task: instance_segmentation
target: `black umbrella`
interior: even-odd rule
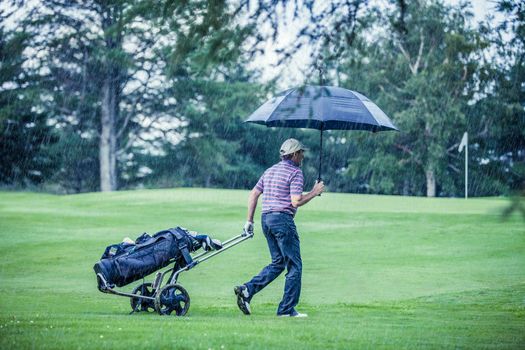
[[[250,122],[264,125],[271,127],[308,128],[320,130],[319,180],[321,180],[323,130],[368,130],[374,132],[392,130],[398,130],[382,110],[365,96],[357,92],[338,87],[324,86],[304,86],[297,88],[290,89],[280,93],[259,107],[245,122]]]

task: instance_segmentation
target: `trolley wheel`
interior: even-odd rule
[[[153,300],[139,298],[137,297],[131,297],[130,300],[131,307],[135,312],[146,311],[146,312],[155,310],[155,306]],[[132,294],[143,295],[143,296],[154,297],[154,292],[152,288],[152,283],[146,283],[139,285],[133,289]]]
[[[155,299],[155,308],[159,314],[164,315],[170,315],[174,311],[177,316],[184,316],[187,312],[190,306],[190,298],[188,293],[181,285],[175,284],[169,284],[160,290]]]

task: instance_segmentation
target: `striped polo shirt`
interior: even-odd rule
[[[302,195],[304,182],[302,170],[294,163],[290,160],[282,160],[282,161],[267,169],[260,178],[254,188],[263,193],[262,208],[262,213],[277,212],[284,212],[295,215],[297,209],[292,206],[291,195]]]

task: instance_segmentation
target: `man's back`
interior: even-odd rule
[[[263,206],[262,213],[275,212],[286,212],[294,215],[297,209],[292,206],[291,199],[291,195],[301,195],[303,190],[303,184],[304,182],[302,170],[290,160],[283,160],[266,170],[259,180],[255,187],[258,190],[263,193]]]

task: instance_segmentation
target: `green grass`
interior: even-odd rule
[[[327,193],[300,209],[296,221],[300,234],[303,259],[303,286],[299,310],[309,314],[308,319],[285,319],[274,317],[282,292],[285,276],[279,278],[252,300],[253,316],[245,317],[237,308],[231,287],[248,280],[269,262],[269,254],[259,225],[254,238],[182,275],[178,281],[191,293],[191,307],[186,318],[142,313],[130,315],[129,299],[98,292],[92,267],[107,245],[121,241],[126,236],[134,238],[145,231],[152,233],[178,224],[224,240],[238,234],[245,220],[246,191],[190,189],[175,189],[59,196],[29,193],[0,193],[0,349],[98,349],[102,348],[213,349],[251,348],[256,349],[333,349],[416,349],[420,348],[525,349],[525,224],[518,215],[502,222],[500,212],[508,203],[506,199],[439,199],[335,194]],[[122,288],[130,292],[135,284]]]

